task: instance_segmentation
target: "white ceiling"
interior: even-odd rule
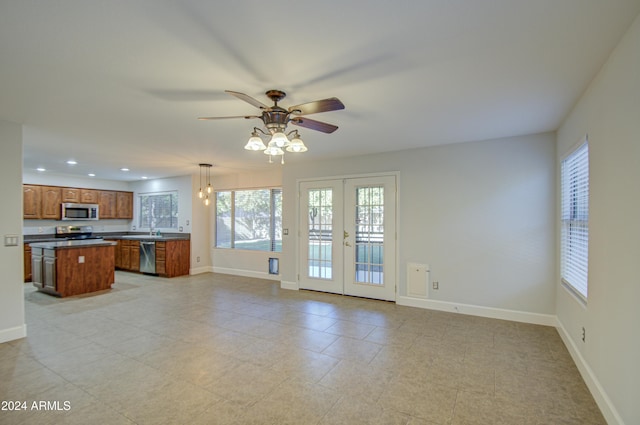
[[[310,151],[299,156],[287,155],[286,161],[295,162],[543,132],[556,129],[640,11],[640,0],[423,0],[319,1],[103,0],[0,0],[0,119],[24,124],[24,172],[31,172],[40,165],[53,173],[84,175],[93,171],[101,179],[137,180],[143,175],[154,178],[195,173],[199,162],[213,162],[215,174],[278,166],[267,162],[265,155],[243,150],[252,128],[262,123],[258,120],[197,121],[195,117],[258,114],[258,109],[223,92],[227,89],[242,92],[270,105],[264,93],[268,88],[287,91],[282,107],[335,96],[342,100],[347,109],[309,116],[341,127],[331,135],[297,127]],[[75,167],[64,164],[70,157],[80,162]],[[125,166],[131,169],[127,174],[118,170]]]

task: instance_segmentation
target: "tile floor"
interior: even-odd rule
[[[554,328],[404,307],[391,303],[304,291],[281,290],[275,282],[213,274],[167,279],[117,272],[114,288],[107,293],[62,299],[35,292],[29,283],[25,285],[28,338],[0,344],[0,401],[27,402],[26,411],[0,411],[0,424],[11,424],[390,424],[432,425],[491,424],[606,424]],[[40,410],[33,408],[33,402],[50,402]]]

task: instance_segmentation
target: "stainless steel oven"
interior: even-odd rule
[[[95,204],[62,203],[61,220],[99,220],[99,205]]]

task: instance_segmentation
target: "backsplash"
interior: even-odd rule
[[[95,233],[110,232],[127,232],[132,230],[132,220],[101,220],[92,222],[82,221],[68,221],[46,220],[23,220],[23,235],[54,235],[56,226],[62,226],[75,225],[79,226],[88,225],[92,226]]]

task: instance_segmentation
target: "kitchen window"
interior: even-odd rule
[[[216,247],[248,250],[271,251],[280,252],[282,248],[282,188],[271,188],[269,189],[241,190],[221,191],[216,192]]]
[[[569,154],[561,163],[561,277],[564,284],[581,299],[586,302],[588,290],[588,250],[589,228],[588,224],[589,218],[589,154],[588,143],[586,139],[580,146]]]
[[[178,229],[178,191],[171,191],[169,192],[162,192],[139,194],[140,206],[139,227],[153,229]]]

